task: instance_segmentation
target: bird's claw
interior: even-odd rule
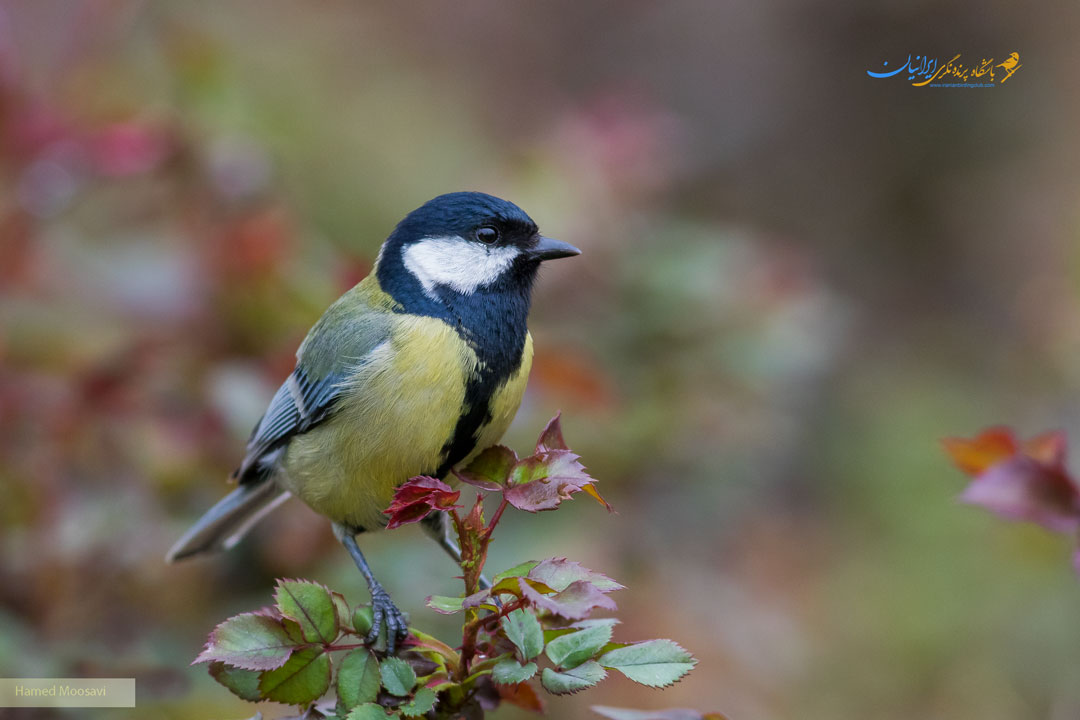
[[[404,639],[407,634],[407,617],[395,605],[388,594],[380,588],[372,594],[372,602],[373,620],[371,628],[365,639],[365,643],[370,646],[376,643],[382,630],[384,622],[386,626],[386,649],[387,655],[393,655],[398,641]]]

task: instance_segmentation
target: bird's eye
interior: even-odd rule
[[[487,244],[493,244],[499,240],[499,232],[496,228],[489,226],[483,226],[476,231],[476,238],[481,242]]]

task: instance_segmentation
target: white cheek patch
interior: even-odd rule
[[[445,286],[463,294],[471,294],[478,288],[494,283],[508,268],[521,251],[515,247],[490,247],[468,241],[460,237],[440,237],[425,239],[405,246],[402,257],[405,266],[419,281],[427,295],[434,297],[436,286]]]

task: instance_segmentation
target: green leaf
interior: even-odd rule
[[[612,627],[608,625],[597,625],[592,627],[555,638],[546,645],[545,652],[549,659],[557,666],[561,668],[574,668],[590,658],[610,641],[612,636]]]
[[[304,638],[309,641],[327,644],[333,642],[338,633],[337,611],[330,593],[324,586],[309,581],[279,580],[275,595],[276,603],[283,615],[296,621],[300,626]]]
[[[537,561],[527,561],[496,574],[492,580],[492,585],[498,585],[500,581],[509,578],[523,577],[529,574],[532,569],[540,563]]]
[[[419,689],[411,701],[401,706],[400,711],[405,717],[417,717],[425,714],[434,707],[436,700],[436,694],[432,689],[424,687]]]
[[[426,605],[430,608],[441,614],[452,614],[462,611],[463,607],[464,598],[433,595],[426,598]]]
[[[383,660],[380,666],[380,673],[383,687],[391,694],[401,697],[409,695],[416,684],[416,675],[412,667],[402,659],[395,657],[388,657]]]
[[[245,613],[225,620],[212,631],[205,648],[194,662],[221,661],[238,668],[253,670],[269,670],[283,666],[298,645],[289,637],[281,621],[261,614]]]
[[[606,671],[595,661],[589,660],[576,668],[563,672],[557,672],[549,668],[545,668],[541,677],[541,683],[547,691],[556,694],[571,694],[594,685],[606,677]]]
[[[528,572],[528,577],[542,582],[557,591],[563,591],[573,583],[579,581],[587,581],[599,590],[605,593],[625,588],[621,584],[602,574],[591,570],[574,561],[563,558],[549,558],[539,563]]]
[[[282,667],[265,672],[260,677],[259,688],[264,698],[282,703],[293,705],[307,705],[320,697],[329,689],[331,674],[331,663],[329,655],[320,647],[311,647],[294,653]]]
[[[335,609],[339,627],[346,627],[350,621],[351,615],[348,605],[343,595],[335,591],[331,591],[331,596]]]
[[[599,663],[605,667],[619,671],[631,680],[650,687],[665,687],[676,682],[692,670],[697,661],[685,650],[671,640],[660,639],[636,643],[607,652],[598,659]]]
[[[365,703],[354,708],[347,716],[344,720],[384,720],[388,717],[384,708],[378,704],[372,703]]]
[[[576,629],[585,629],[601,625],[612,627],[621,623],[621,621],[616,618],[591,618],[574,622],[568,627]]]
[[[487,448],[472,460],[467,467],[456,474],[464,482],[479,488],[490,491],[499,491],[505,485],[511,469],[517,460],[516,453],[508,447],[498,445]]]
[[[374,621],[374,613],[373,608],[369,605],[361,605],[354,610],[352,618],[353,629],[358,635],[365,636],[370,631]]]
[[[527,661],[531,660],[538,656],[544,647],[544,637],[542,628],[534,614],[523,609],[516,609],[501,619],[501,625],[507,637],[519,650],[523,659]]]
[[[492,678],[494,682],[504,685],[515,685],[529,679],[536,673],[537,667],[534,662],[530,662],[523,666],[515,660],[511,659],[505,659],[496,664],[492,670]]]
[[[337,691],[340,707],[347,711],[358,705],[376,700],[381,682],[378,659],[367,649],[355,649],[343,657],[337,676]]]
[[[447,665],[456,671],[461,659],[455,650],[436,638],[414,628],[408,629],[415,642],[410,648],[414,652],[425,654],[439,665]]]
[[[250,702],[257,702],[263,699],[259,689],[259,672],[231,667],[220,661],[215,661],[209,667],[209,674],[219,683],[228,689],[236,696]]]

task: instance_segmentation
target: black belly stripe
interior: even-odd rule
[[[476,445],[480,430],[491,420],[491,415],[489,402],[477,402],[476,405],[468,406],[468,410],[460,416],[451,439],[442,449],[442,455],[445,459],[436,472],[435,477],[442,478],[448,474],[452,468],[470,454]]]
[[[436,317],[451,326],[476,355],[479,370],[466,383],[463,408],[451,437],[442,448],[441,462],[433,476],[442,478],[474,450],[480,431],[492,420],[491,401],[497,390],[520,368],[526,337],[531,285],[536,273],[537,263],[524,257],[495,282],[467,294],[459,293],[448,287],[438,286],[433,293],[423,288],[413,274],[402,266],[399,253],[393,253],[380,260],[378,279],[381,287],[399,303],[398,312]]]
[[[523,355],[524,337],[516,348],[501,348],[502,352],[482,352],[477,343],[459,328],[463,337],[480,359],[480,371],[467,381],[464,397],[464,409],[457,422],[452,435],[442,449],[443,461],[434,477],[442,478],[475,449],[480,433],[492,420],[491,402],[496,392],[520,367]],[[489,362],[483,362],[486,355]]]

